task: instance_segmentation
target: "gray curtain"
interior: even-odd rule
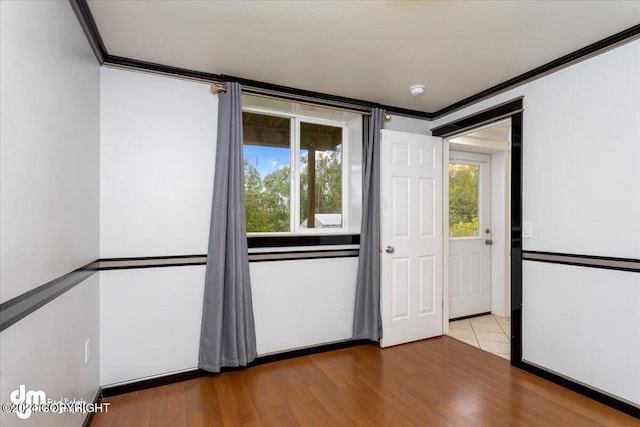
[[[242,113],[241,108],[241,86],[236,83],[226,83],[227,92],[219,94],[218,129],[212,209],[204,292],[204,298],[199,355],[199,368],[211,372],[219,372],[221,367],[234,367],[246,365],[256,358],[256,344],[248,259],[244,201]]]
[[[365,119],[365,135],[363,149],[363,198],[361,231],[358,270],[356,288],[355,309],[353,329],[353,339],[367,339],[375,341],[379,341],[382,336],[382,329],[380,313],[380,152],[380,131],[384,126],[384,120],[385,110],[374,108],[370,117]]]

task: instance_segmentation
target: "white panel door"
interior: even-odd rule
[[[483,154],[456,152],[450,152],[449,177],[449,318],[453,319],[491,311],[491,230],[490,169],[490,156]]]
[[[381,311],[383,332],[380,346],[384,347],[436,336],[442,335],[442,262],[443,244],[442,203],[442,139],[434,137],[387,130],[383,130],[381,146]]]

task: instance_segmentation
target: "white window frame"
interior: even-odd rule
[[[482,208],[483,197],[487,197],[489,205],[491,207],[491,183],[490,168],[491,156],[487,154],[458,151],[451,150],[450,155],[449,164],[458,164],[472,166],[477,166],[479,175],[478,184],[478,198],[477,202],[478,208],[478,236],[456,237],[449,237],[449,223],[447,219],[447,235],[449,239],[462,240],[479,239],[483,238],[483,224],[491,224],[491,214],[488,219],[485,212]],[[447,187],[449,184],[448,171],[447,173]],[[447,212],[447,217],[450,215]]]
[[[313,235],[326,234],[353,234],[349,227],[349,220],[350,172],[350,145],[347,121],[328,119],[297,113],[289,113],[279,110],[262,107],[243,106],[242,111],[290,119],[291,133],[292,142],[290,146],[290,229],[286,232],[247,232],[248,237],[261,236]],[[301,228],[299,223],[300,209],[300,187],[299,183],[300,169],[300,123],[309,123],[342,128],[342,228]]]

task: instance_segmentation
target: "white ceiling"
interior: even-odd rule
[[[457,150],[469,152],[473,152],[486,154],[509,150],[511,141],[511,119],[509,118],[471,131],[454,137],[449,140],[450,146],[450,150]]]
[[[421,111],[434,112],[481,91],[640,23],[640,1],[203,1],[123,1],[89,0],[89,6],[108,52],[112,55],[216,74],[222,74]],[[413,98],[407,89],[414,84],[426,84],[426,92]]]

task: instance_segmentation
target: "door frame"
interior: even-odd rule
[[[478,210],[478,236],[479,240],[493,239],[494,221],[492,186],[493,178],[493,159],[492,154],[476,152],[469,152],[459,149],[452,150],[450,140],[456,136],[449,138],[443,138],[443,145],[449,153],[448,159],[443,157],[443,199],[447,202],[443,204],[443,239],[447,240],[446,245],[443,241],[443,248],[447,246],[449,253],[443,253],[443,268],[447,273],[443,280],[443,295],[445,291],[448,296],[443,302],[443,334],[448,333],[448,328],[451,315],[450,293],[451,285],[449,278],[451,253],[451,237],[449,237],[449,195],[450,191],[449,184],[448,167],[451,163],[477,165],[480,172]],[[486,266],[489,271],[489,311],[493,313],[493,261],[492,248],[488,247],[489,255],[486,261],[489,266],[483,264],[482,272]],[[484,230],[488,225],[491,230],[491,235],[486,235]]]
[[[445,138],[508,118],[511,118],[510,185],[510,276],[511,324],[511,365],[521,368],[522,364],[522,232],[521,228],[522,220],[522,174],[523,154],[522,150],[523,136],[523,96],[447,123],[432,129],[432,135]],[[443,286],[443,315],[448,316],[448,307],[445,303],[448,299],[448,286]],[[443,162],[449,160],[449,150],[448,143],[443,143]],[[449,251],[448,239],[443,239],[443,253],[448,255]],[[443,267],[443,279],[448,282],[448,270]],[[443,198],[443,204],[448,207],[448,190]],[[443,228],[449,226],[443,222]]]

